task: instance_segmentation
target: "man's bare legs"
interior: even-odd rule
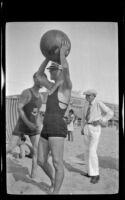
[[[64,138],[62,137],[49,137],[49,143],[52,155],[53,164],[55,169],[55,182],[54,187],[53,194],[58,194],[62,184],[64,177],[64,171],[63,160],[64,144]]]
[[[33,148],[32,151],[33,149],[32,162],[31,177],[31,178],[35,178],[36,177],[37,163],[37,159],[38,145],[39,139],[40,137],[39,133],[38,135],[32,136],[30,136],[30,138],[32,145]]]
[[[73,132],[72,131],[68,131],[68,141],[72,141],[72,143],[74,139],[73,135]]]
[[[74,138],[73,135],[73,131],[70,132],[71,141],[73,142]]]
[[[54,181],[53,170],[51,166],[48,161],[48,155],[50,150],[49,145],[49,144],[48,140],[44,139],[45,138],[40,137],[38,147],[38,162],[39,166],[43,169],[47,176],[50,178],[51,182],[51,187],[54,187]]]

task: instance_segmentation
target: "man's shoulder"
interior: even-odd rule
[[[20,96],[24,97],[28,97],[26,96],[30,97],[31,95],[31,93],[30,88],[26,88],[28,89],[24,89],[21,94]]]
[[[97,105],[102,104],[102,101],[98,99],[94,99],[93,104],[99,104]]]
[[[97,105],[98,105],[100,109],[107,110],[108,109],[109,111],[109,108],[103,101],[99,100],[97,101]]]
[[[96,103],[100,105],[104,105],[106,104],[102,102],[104,101],[99,100],[96,100]]]
[[[29,93],[31,88],[27,88],[23,90],[22,93]]]

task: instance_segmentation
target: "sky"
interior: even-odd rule
[[[118,24],[115,22],[13,22],[9,23],[6,23],[6,42],[5,46],[6,64],[6,96],[20,94],[23,90],[27,88],[32,87],[33,83],[32,75],[38,70],[38,68],[45,58],[42,54],[40,50],[40,40],[43,34],[49,30],[53,29],[57,29],[62,31],[66,33],[69,38],[71,42],[71,50],[67,58],[68,64],[69,62],[70,75],[73,87],[73,91],[78,91],[82,94],[86,90],[91,89],[95,89],[98,94],[98,99],[107,102],[111,103],[118,104],[118,95],[119,91],[118,84]],[[46,73],[49,78],[49,73],[46,69]]]

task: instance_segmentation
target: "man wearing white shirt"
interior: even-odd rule
[[[86,172],[85,176],[89,177],[91,178],[90,182],[94,184],[98,182],[100,178],[99,173],[99,166],[97,152],[96,153],[98,144],[101,132],[101,126],[105,126],[109,120],[113,117],[113,111],[103,103],[101,101],[97,100],[96,99],[97,92],[94,90],[88,90],[83,93],[85,95],[86,99],[83,109],[82,124],[81,123],[82,128],[81,130],[82,134],[84,134],[85,155],[86,165]]]

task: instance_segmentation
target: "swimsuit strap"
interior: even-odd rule
[[[68,104],[64,102],[60,101],[59,102],[68,106]]]
[[[59,100],[58,98],[58,94],[57,95],[58,102],[59,102],[68,106],[68,104]],[[59,87],[56,89],[56,93],[58,93],[58,91]]]

